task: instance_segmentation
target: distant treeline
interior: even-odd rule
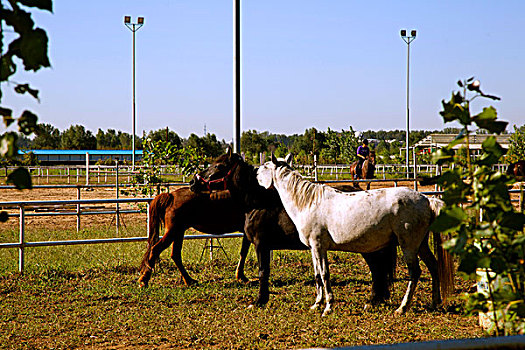
[[[374,140],[372,144],[381,158],[388,158],[393,160],[400,155],[399,149],[404,145],[406,132],[402,130],[380,131],[369,130],[357,134],[350,125],[349,130],[333,131],[335,130],[320,131],[314,128],[307,129],[303,134],[284,135],[253,130],[243,131],[241,138],[241,149],[248,159],[257,162],[260,153],[274,151],[279,156],[289,152],[301,157],[304,162],[310,162],[314,154],[318,156],[318,160],[322,162],[352,162],[355,158],[355,150],[363,138]],[[108,149],[123,150],[132,148],[131,134],[113,129],[104,130],[100,129],[94,134],[80,125],[73,125],[62,131],[50,124],[40,124],[36,136],[32,139],[20,135],[18,141],[18,147],[22,149],[96,149],[103,150]],[[223,140],[219,141],[213,133],[202,136],[192,134],[186,139],[179,136],[175,131],[167,128],[147,132],[142,137],[136,136],[136,149],[142,149],[142,142],[144,137],[157,141],[166,141],[177,146],[191,146],[202,150],[207,156],[214,157],[222,153],[228,144]],[[452,128],[446,128],[442,130],[410,130],[410,143],[414,144],[432,133],[458,133],[460,129]]]

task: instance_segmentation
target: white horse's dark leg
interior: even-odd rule
[[[421,274],[421,270],[419,264],[417,253],[411,251],[407,251],[403,250],[405,260],[407,264],[408,269],[410,278],[407,289],[401,304],[399,308],[394,312],[397,314],[403,314],[408,310],[413,299],[418,281]]]

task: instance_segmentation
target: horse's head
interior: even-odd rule
[[[373,165],[375,166],[376,162],[376,157],[375,150],[371,150],[369,155],[368,158],[369,162]]]
[[[234,172],[240,164],[244,163],[241,157],[237,154],[232,152],[232,148],[228,148],[227,153],[216,158],[210,166],[205,170],[195,175],[190,182],[190,189],[194,192],[199,193],[203,191],[226,190],[228,189],[228,182],[233,176]]]
[[[271,161],[267,162],[259,167],[257,174],[257,180],[261,186],[267,189],[271,188],[273,185],[273,181],[275,173],[279,167],[285,167],[291,169],[291,165],[292,157],[289,153],[284,160],[278,160],[272,152]]]

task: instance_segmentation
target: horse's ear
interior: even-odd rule
[[[272,151],[271,160],[274,164],[278,164],[278,162],[277,158],[276,158],[274,153]]]
[[[229,155],[227,156],[231,158],[232,154],[232,148],[229,146],[228,145],[226,152],[226,154]]]
[[[293,157],[291,153],[289,153],[285,158],[285,161],[291,168],[292,166]]]

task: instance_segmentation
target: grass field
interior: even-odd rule
[[[34,248],[26,248],[26,273],[22,276],[17,274],[17,249],[0,249],[0,347],[9,349],[68,348],[118,349],[129,348],[147,349],[194,348],[219,349],[272,349],[345,346],[365,344],[379,344],[483,336],[475,316],[463,316],[459,308],[459,294],[470,288],[472,283],[457,279],[457,293],[443,310],[436,311],[428,310],[431,303],[429,274],[425,267],[412,308],[406,315],[394,317],[393,312],[400,303],[407,284],[407,273],[400,263],[391,303],[365,312],[363,308],[370,291],[370,277],[367,266],[359,255],[347,253],[331,253],[329,257],[333,289],[336,302],[333,314],[323,318],[308,308],[314,301],[313,271],[309,252],[273,252],[270,302],[266,308],[246,309],[257,293],[257,283],[242,284],[235,280],[234,273],[241,239],[222,239],[228,258],[217,251],[212,262],[207,253],[201,258],[205,242],[192,240],[184,243],[183,258],[191,276],[199,280],[198,286],[184,287],[168,252],[164,252],[148,289],[137,288],[138,268],[146,243]],[[78,234],[70,229],[55,230],[49,224],[47,229],[28,229],[28,240],[60,239],[80,235],[84,237],[112,237],[113,226],[89,228]],[[121,234],[132,236],[144,235],[144,227],[130,223]],[[246,272],[254,280],[257,276],[256,261],[251,250]],[[16,241],[16,226],[1,231],[2,242]]]

